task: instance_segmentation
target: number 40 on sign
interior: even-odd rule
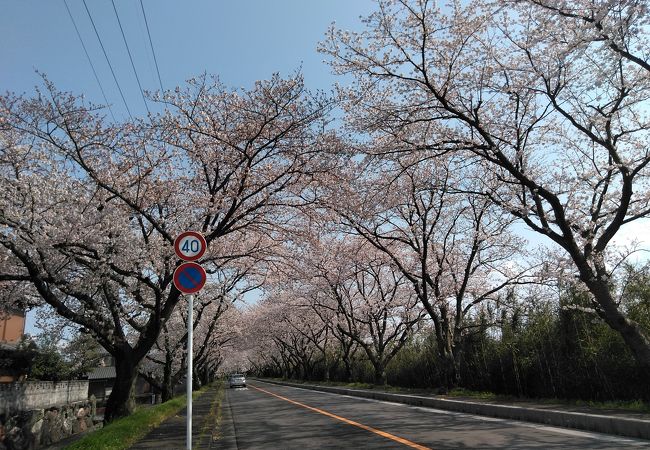
[[[202,257],[206,250],[207,245],[205,240],[201,233],[193,231],[188,231],[179,235],[174,242],[175,252],[178,257],[186,261],[195,261]]]

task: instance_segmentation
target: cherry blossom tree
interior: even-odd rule
[[[620,264],[612,252],[613,241],[625,225],[650,215],[648,164],[650,160],[648,106],[650,83],[647,24],[650,12],[644,1],[595,1],[553,2],[544,0],[455,3],[442,9],[427,1],[379,1],[378,11],[366,19],[367,29],[356,34],[333,29],[321,49],[331,56],[336,72],[354,75],[357,83],[345,93],[352,126],[375,135],[388,135],[401,144],[393,152],[419,152],[425,159],[453,151],[483,168],[474,190],[565,250],[579,279],[591,293],[593,311],[612,328],[619,332],[641,367],[650,370],[650,335],[621,308],[612,285],[612,270]]]
[[[256,284],[250,284],[249,280],[243,281],[238,279],[248,276],[246,272],[231,273],[225,283],[223,280],[219,288],[219,303],[213,302],[208,306],[209,314],[205,316],[205,320],[201,321],[196,329],[199,337],[196,343],[194,361],[197,387],[213,381],[228,352],[241,336],[242,328],[242,315],[236,304],[249,292],[257,288]]]
[[[448,157],[423,162],[407,155],[392,161],[381,159],[354,165],[346,170],[351,176],[345,202],[328,201],[330,205],[343,219],[343,225],[363,238],[391,261],[408,282],[417,298],[432,320],[438,351],[448,386],[459,384],[462,340],[474,327],[471,320],[475,311],[485,302],[497,300],[501,292],[513,285],[532,281],[530,270],[524,264],[523,242],[509,231],[512,220],[496,209],[490,200],[483,197],[466,194],[467,178],[470,171],[463,167],[464,162]],[[391,138],[375,145],[393,145]],[[335,198],[342,196],[335,191]]]
[[[275,296],[269,296],[258,303],[249,313],[249,327],[248,331],[249,339],[257,350],[258,357],[271,363],[284,378],[301,378],[306,379],[311,376],[316,361],[317,349],[313,344],[310,338],[300,327],[305,324],[305,308],[292,308],[290,303],[285,302],[283,298]]]
[[[307,94],[299,75],[285,80],[278,76],[258,83],[249,91],[231,91],[209,76],[190,81],[187,87],[157,97],[167,108],[163,114],[140,121],[118,124],[105,122],[105,111],[69,94],[59,92],[46,80],[45,89],[32,97],[0,96],[0,133],[2,137],[0,218],[3,270],[0,280],[22,283],[59,314],[89,331],[116,360],[116,380],[104,414],[107,421],[131,413],[133,406],[131,394],[138,368],[182,297],[172,284],[173,269],[179,264],[171,248],[175,235],[190,228],[204,233],[209,249],[202,261],[210,276],[235,259],[265,257],[275,222],[282,222],[285,208],[298,201],[303,175],[317,169],[311,164],[329,138],[323,131],[329,101]]]
[[[290,295],[312,316],[316,315],[322,324],[317,326],[321,340],[331,335],[337,340],[340,347],[340,357],[348,359],[345,363],[349,374],[349,358],[355,344],[364,351],[375,371],[375,383],[386,384],[386,366],[418,328],[425,314],[409,286],[408,281],[393,264],[369,244],[353,236],[331,235],[316,232],[310,233],[306,227],[302,233],[295,233],[293,245],[286,255],[289,275],[298,285]],[[323,345],[315,345],[322,350],[326,350]],[[303,330],[311,329],[302,325]],[[304,336],[311,335],[303,331]]]
[[[355,341],[365,352],[374,369],[375,384],[386,385],[386,367],[417,329],[427,314],[420,306],[417,298],[409,288],[405,277],[398,269],[378,259],[355,264],[351,285],[340,287],[332,293],[336,301],[336,311],[339,318],[337,329]]]
[[[295,296],[289,301],[285,303],[284,308],[292,308],[293,314],[284,317],[285,322],[291,329],[309,342],[316,351],[315,359],[319,357],[324,367],[324,380],[329,382],[332,363],[330,356],[332,350],[332,343],[334,339],[332,335],[332,323],[328,320],[328,316],[321,311],[306,299],[299,296]],[[298,294],[298,292],[287,291],[278,294],[291,295]]]
[[[314,348],[322,366],[324,381],[330,381],[332,370],[342,362],[344,366],[344,380],[350,380],[352,373],[352,360],[358,348],[357,342],[347,334],[343,333],[338,327],[340,316],[332,306],[322,307],[324,303],[331,303],[330,287],[314,281],[319,267],[310,254],[303,253],[304,249],[293,248],[288,252],[286,248],[281,253],[282,263],[275,268],[276,272],[273,283],[268,280],[265,288],[266,296],[285,311],[291,311],[291,314],[283,314],[279,320],[294,333],[298,334]],[[262,356],[261,360],[270,361],[282,372],[282,364],[277,364],[277,359]]]
[[[247,275],[246,271],[233,270],[222,272],[212,277],[211,282],[204,290],[195,296],[193,316],[193,332],[194,336],[193,355],[194,373],[196,377],[194,385],[198,387],[209,382],[214,376],[223,358],[223,349],[238,336],[239,328],[237,321],[239,315],[234,303],[252,288],[242,279]],[[140,370],[141,375],[160,390],[163,403],[172,398],[174,388],[187,374],[187,309],[180,306],[165,323],[156,343],[148,354]]]

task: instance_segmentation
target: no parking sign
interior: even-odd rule
[[[205,284],[206,280],[206,272],[199,264],[192,262],[187,262],[180,265],[174,272],[173,282],[178,290],[185,294],[193,294],[201,290]]]

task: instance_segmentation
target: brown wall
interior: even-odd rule
[[[0,314],[0,342],[18,342],[24,333],[25,323],[25,319],[24,315],[18,315],[12,314],[10,315]]]

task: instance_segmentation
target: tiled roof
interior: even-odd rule
[[[16,350],[19,344],[17,341],[13,342],[0,341],[0,349],[11,350]]]
[[[116,377],[116,371],[114,366],[109,366],[105,367],[98,367],[88,374],[88,380],[105,379],[111,379]]]

